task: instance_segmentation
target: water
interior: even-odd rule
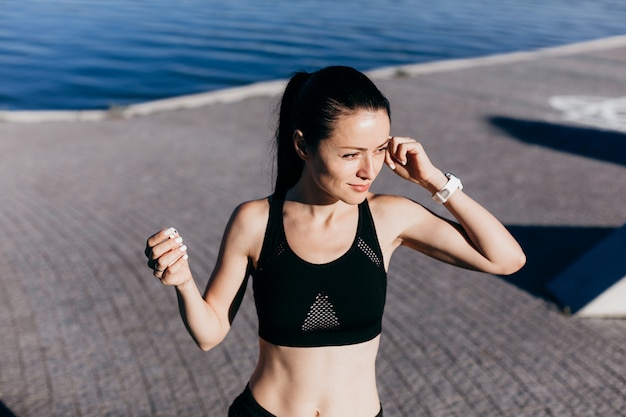
[[[195,0],[0,0],[0,109],[101,109],[162,98],[243,85],[258,81],[287,78],[294,70],[309,70],[332,64],[350,65],[365,70],[388,66],[476,56],[559,45],[626,33],[626,0],[447,0],[431,1],[405,0],[235,0],[231,1]]]

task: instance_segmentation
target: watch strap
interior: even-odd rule
[[[447,202],[450,197],[455,191],[463,189],[463,186],[459,178],[450,173],[446,173],[445,175],[448,179],[448,182],[438,191],[432,195],[433,200],[439,204],[443,204]]]

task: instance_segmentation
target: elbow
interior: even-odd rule
[[[517,272],[522,269],[522,268],[526,263],[526,256],[521,250],[516,256],[512,257],[509,261],[502,265],[502,271],[498,275],[511,275]]]
[[[202,341],[196,340],[197,345],[203,352],[207,352],[211,350],[215,347],[220,344],[221,340],[217,341]]]
[[[202,339],[193,337],[196,344],[202,351],[207,352],[211,350],[220,344],[224,339],[227,333],[216,334],[211,336],[207,335],[204,336],[209,336]]]
[[[223,341],[230,330],[230,326],[225,325],[218,317],[214,317],[216,320],[211,320],[212,317],[208,317],[200,317],[201,323],[197,319],[193,324],[186,320],[184,320],[185,325],[189,334],[200,350],[207,352],[213,349]]]
[[[213,349],[216,345],[216,344],[197,343],[197,345],[203,352],[207,352]]]

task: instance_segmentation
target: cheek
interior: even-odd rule
[[[354,164],[346,163],[344,160],[339,163],[331,164],[326,165],[324,171],[320,171],[321,175],[325,177],[329,180],[342,180],[349,177],[353,176],[354,172],[356,168]]]
[[[332,175],[334,169],[332,164],[328,163],[329,162],[320,158],[315,160],[314,161],[312,165],[313,169],[313,170],[317,175],[318,176],[325,176]]]
[[[385,153],[381,153],[383,154],[378,155],[376,159],[376,172],[377,174],[381,171],[385,161]]]
[[[323,189],[325,189],[330,185],[340,179],[342,175],[340,167],[340,164],[333,163],[322,158],[316,158],[310,161],[312,170],[312,178],[317,185]]]

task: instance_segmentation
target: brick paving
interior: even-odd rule
[[[159,285],[144,264],[144,238],[160,227],[175,225],[184,235],[197,281],[203,287],[216,257],[222,231],[235,204],[270,194],[272,171],[271,141],[277,97],[270,96],[134,118],[88,122],[0,123],[0,229],[4,232],[0,244],[0,413],[22,417],[73,416],[223,416],[230,401],[245,385],[256,359],[256,318],[249,292],[224,344],[205,354],[195,347],[179,319],[173,290]],[[579,49],[563,49],[560,53],[505,57],[494,62],[464,61],[456,67],[416,74],[421,67],[407,68],[377,82],[392,102],[393,134],[419,137],[437,165],[462,177],[467,192],[490,208],[522,242],[529,257],[528,265],[516,275],[505,278],[456,269],[401,248],[392,260],[382,342],[377,364],[379,385],[386,417],[544,416],[549,417],[626,416],[626,321],[577,318],[563,315],[544,288],[551,279],[626,220],[626,133],[570,122],[548,103],[553,96],[592,96],[610,98],[626,96],[626,39]],[[408,195],[438,212],[427,193],[386,173],[381,174],[374,190]]]

